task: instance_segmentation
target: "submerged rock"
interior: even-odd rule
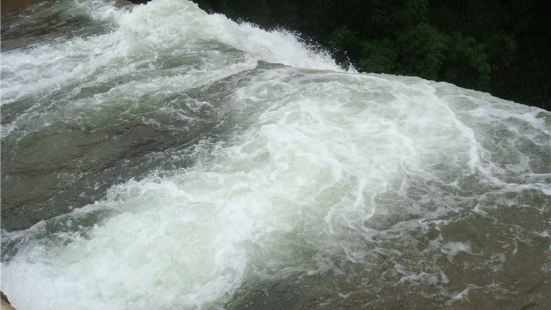
[[[0,292],[0,296],[1,302],[0,300],[1,309],[8,310],[14,310],[16,309],[12,307],[6,295],[1,291]]]

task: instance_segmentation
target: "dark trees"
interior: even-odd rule
[[[541,0],[327,0],[195,0],[204,10],[222,13],[233,19],[249,21],[267,28],[282,28],[300,33],[306,41],[319,43],[325,49],[331,52],[337,61],[343,65],[351,64],[361,71],[409,75],[414,75],[433,80],[446,81],[465,87],[489,92],[499,97],[551,109],[551,17],[551,11],[546,1]]]

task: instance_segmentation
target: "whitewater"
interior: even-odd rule
[[[295,34],[282,30],[265,31],[254,25],[234,22],[219,14],[209,14],[188,0],[158,0],[135,6],[122,1],[41,1],[12,19],[4,34],[1,58],[2,134],[2,245],[1,287],[17,309],[430,309],[442,308],[459,309],[545,309],[551,302],[551,112],[447,84],[411,77],[362,73],[339,67],[327,53],[301,42]],[[24,33],[48,25],[49,31]]]

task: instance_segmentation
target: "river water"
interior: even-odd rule
[[[82,0],[38,1],[22,9],[12,9],[2,15],[2,289],[18,309],[514,309],[548,309],[551,305],[551,113],[452,85],[410,77],[358,73],[340,68],[328,55],[300,42],[293,34],[283,31],[264,31],[252,25],[233,22],[221,15],[209,15],[187,0],[158,0],[137,7],[124,1]]]

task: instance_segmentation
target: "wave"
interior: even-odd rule
[[[117,27],[107,33],[3,53],[2,101],[8,108],[17,107],[30,98],[41,98],[16,111],[3,139],[16,151],[21,141],[37,132],[80,127],[109,128],[141,114],[136,122],[174,133],[174,137],[193,136],[184,153],[196,154],[189,165],[173,165],[168,173],[159,175],[159,161],[153,162],[143,177],[112,186],[99,201],[21,231],[3,232],[3,240],[16,248],[2,263],[2,286],[18,309],[186,309],[238,308],[256,299],[255,290],[265,285],[278,306],[289,300],[305,306],[304,296],[332,296],[315,302],[337,305],[345,299],[357,306],[384,301],[393,287],[417,295],[420,289],[441,305],[451,305],[463,297],[449,283],[454,274],[454,260],[476,255],[469,268],[490,273],[503,267],[510,252],[496,257],[494,241],[487,241],[487,252],[470,237],[452,231],[455,226],[468,230],[470,220],[493,223],[476,229],[494,239],[513,238],[522,243],[548,228],[551,222],[533,220],[520,231],[508,231],[519,225],[501,212],[522,204],[540,217],[549,214],[551,166],[551,114],[543,110],[506,101],[482,93],[417,78],[344,72],[329,56],[315,52],[285,30],[268,32],[249,24],[233,22],[221,15],[209,15],[189,1],[160,0],[130,9],[113,10]],[[483,279],[467,290],[510,296],[508,281],[493,285]],[[82,143],[82,135],[65,137],[68,145]],[[100,152],[86,157],[92,163],[109,155]],[[44,144],[61,136],[43,137]],[[102,143],[100,150],[117,147]],[[549,268],[549,260],[538,264]],[[278,293],[276,285],[287,288]]]

